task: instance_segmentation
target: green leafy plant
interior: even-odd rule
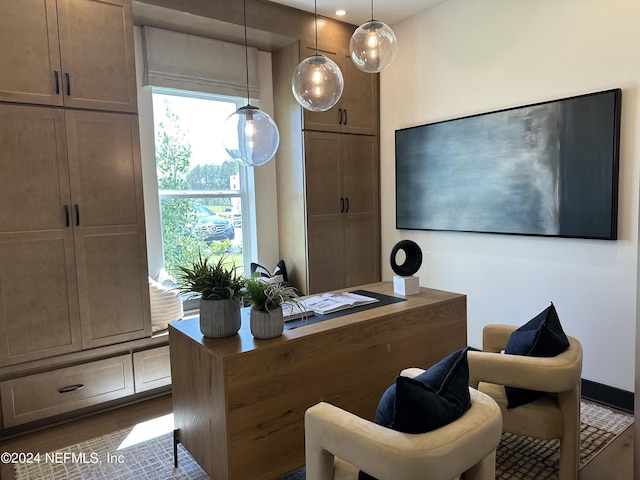
[[[180,290],[184,293],[200,293],[203,300],[241,299],[244,295],[244,290],[245,280],[238,272],[234,262],[229,268],[226,264],[224,256],[214,263],[210,263],[199,254],[198,259],[194,261],[190,267],[180,266]]]
[[[225,254],[231,250],[232,244],[230,240],[226,239],[225,240],[217,241],[212,242],[209,249],[212,255],[216,256],[220,255],[221,256],[225,256]]]
[[[264,312],[270,312],[276,309],[284,303],[289,303],[295,306],[301,306],[301,301],[295,288],[277,283],[269,283],[257,276],[254,276],[245,280],[245,298],[253,309]]]

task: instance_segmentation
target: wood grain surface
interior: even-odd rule
[[[380,307],[285,331],[281,337],[268,340],[252,339],[247,323],[236,336],[224,339],[204,338],[199,330],[198,318],[170,324],[170,338],[175,426],[179,431],[179,439],[212,479],[275,479],[302,466],[304,462],[304,438],[303,419],[305,410],[319,401],[329,402],[372,420],[380,396],[403,368],[414,366],[425,368],[466,345],[466,296],[459,294],[422,288],[420,295],[406,297],[406,301]],[[358,289],[393,295],[391,282],[360,286]]]

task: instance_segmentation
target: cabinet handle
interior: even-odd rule
[[[71,226],[70,225],[69,209],[68,205],[64,205],[65,222],[65,226],[67,227]]]
[[[338,109],[339,117],[339,124],[342,124],[342,108],[340,108]]]
[[[56,69],[54,72],[55,82],[55,91],[56,95],[60,94],[60,86],[59,73]]]
[[[74,206],[76,217],[76,226],[78,226],[80,225],[80,221],[79,208],[78,204],[75,204]]]
[[[62,388],[58,390],[60,394],[64,394],[69,393],[80,390],[80,389],[84,388],[84,384],[75,384],[77,385],[72,385],[65,387]]]
[[[347,111],[348,110],[344,109],[344,120],[343,125],[347,125],[348,117]]]
[[[340,199],[340,213],[342,213],[344,212],[345,202],[344,204],[344,199],[342,196]]]
[[[348,197],[345,197],[346,206],[345,213],[348,213],[349,211],[349,201]]]
[[[70,80],[70,76],[69,72],[65,72],[66,86],[66,95],[69,96],[71,95]]]

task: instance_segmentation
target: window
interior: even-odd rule
[[[246,168],[230,158],[223,146],[221,134],[225,120],[240,106],[241,100],[229,97],[157,88],[153,88],[153,112],[155,132],[155,149],[164,263],[164,268],[174,279],[178,281],[180,265],[188,265],[200,255],[216,261],[223,255],[243,273],[245,244],[247,236],[243,234],[243,226],[246,215],[242,207],[248,205],[247,192]]]

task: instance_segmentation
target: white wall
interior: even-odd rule
[[[153,116],[153,105],[151,88],[144,87],[142,82],[144,69],[142,31],[141,27],[134,27],[134,39],[136,70],[141,156],[143,183],[146,237],[149,275],[156,279],[163,267],[163,254],[160,215],[160,204],[158,196],[155,156],[155,140]]]
[[[271,271],[280,258],[279,253],[278,223],[277,204],[276,173],[277,152],[276,156],[265,165],[254,168],[256,231],[257,241],[253,244],[257,247],[252,253],[251,260],[262,264]],[[274,118],[273,105],[272,65],[270,53],[260,51],[258,54],[261,97],[258,107]]]
[[[392,65],[381,74],[381,95],[382,225],[387,225],[382,237],[383,279],[392,279],[387,259],[392,246],[400,239],[409,238],[421,245],[425,259],[419,274],[422,285],[468,294],[468,342],[480,347],[482,326],[488,323],[523,324],[553,301],[566,332],[582,341],[584,352],[583,378],[633,392],[634,383],[638,242],[638,199],[640,84],[640,2],[636,0],[482,0],[450,0],[393,27],[398,39],[398,54]],[[618,87],[622,89],[622,127],[620,160],[619,241],[606,241],[443,232],[395,231],[394,129]]]

